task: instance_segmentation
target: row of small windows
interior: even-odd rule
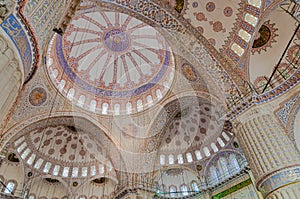
[[[162,185],[163,189],[162,187],[163,190],[157,191],[158,194],[160,194],[160,192],[163,192],[163,195],[169,195],[171,197],[175,197],[186,196],[190,194],[196,193],[200,191],[199,188],[199,187],[196,181],[192,181],[189,188],[189,185],[183,184],[178,188],[177,186],[173,185],[169,186],[169,189],[167,189],[165,185]]]
[[[207,182],[208,186],[212,186],[217,184],[240,172],[246,165],[247,163],[245,159],[241,156],[240,155],[237,159],[237,155],[233,153],[229,154],[231,155],[217,157],[219,158],[215,160],[211,167],[210,165],[209,172],[207,178]]]
[[[106,199],[110,198],[106,195],[99,197],[95,196],[91,196],[89,199]],[[87,199],[89,198],[86,196],[79,196],[78,199]]]
[[[161,165],[165,165],[167,164],[171,165],[175,163],[175,157],[177,160],[178,164],[184,164],[184,155],[182,154],[178,154],[177,157],[173,156],[175,155],[171,154],[168,157],[168,163],[166,163],[166,156],[162,154],[160,157],[159,161]],[[228,136],[226,132],[222,132],[221,136],[222,134],[223,139],[220,137],[216,138],[218,143],[222,148],[225,147],[225,142],[224,144],[223,138],[226,142],[230,141],[230,137]],[[185,154],[186,161],[189,163],[194,162],[192,154],[189,152]],[[197,151],[194,151],[196,159],[199,160],[203,159],[203,157],[200,150],[195,150]],[[208,147],[204,147],[203,150],[204,154],[206,157],[210,157],[211,155],[211,153]],[[219,149],[215,143],[211,143],[211,148],[214,153],[218,152],[219,150]]]
[[[244,17],[244,21],[248,22],[248,23],[254,27],[256,26],[258,22],[258,18],[249,13],[246,13]],[[233,43],[231,47],[231,48],[237,55],[241,57],[244,53],[245,52],[245,48],[244,46],[240,46],[240,44],[234,43]],[[247,44],[251,39],[252,35],[246,31],[242,29],[239,30],[238,34]],[[253,6],[259,9],[260,9],[261,5],[261,0],[248,0],[248,3]]]
[[[136,108],[137,112],[143,111],[144,107],[144,103],[140,98],[136,103]],[[109,104],[105,102],[103,104],[102,102],[101,110],[102,114],[108,114],[109,108]],[[97,102],[96,100],[95,100],[91,100],[89,106],[90,111],[96,112]],[[72,101],[75,95],[75,90],[76,89],[72,88],[67,92],[67,98]],[[86,96],[82,95],[81,95],[78,100],[77,104],[79,105],[77,106],[83,107],[85,103],[86,99]],[[121,108],[120,104],[114,104],[113,111],[114,115],[119,115],[121,110]],[[130,101],[126,105],[126,114],[131,114],[133,109],[133,105]],[[146,98],[146,103],[148,107],[152,106],[154,101],[152,96],[148,95]],[[61,92],[64,88],[66,83],[65,80],[61,80],[61,81],[58,86],[58,88]],[[156,89],[156,97],[159,101],[162,97],[162,93],[160,89]],[[57,74],[59,72],[55,72],[58,70],[54,70],[53,74]]]
[[[99,197],[95,196],[91,196],[91,198],[90,196],[89,199],[99,199],[102,198],[100,199],[108,198],[108,196],[103,196]],[[88,198],[87,196],[79,196],[78,199],[88,199]],[[31,195],[27,198],[30,199],[35,199],[37,198],[33,195]],[[67,198],[65,197],[63,197],[63,199]]]
[[[107,162],[106,166],[102,164],[98,165],[99,166],[93,165],[89,167],[84,167],[80,168],[76,167],[71,168],[69,167],[62,167],[59,165],[53,165],[52,163],[44,161],[42,158],[37,159],[35,154],[28,148],[26,148],[28,143],[24,142],[19,142],[25,139],[23,137],[21,138],[15,142],[15,145],[19,147],[17,147],[17,151],[21,156],[21,157],[28,165],[32,165],[35,169],[40,169],[44,162],[45,162],[43,169],[42,167],[42,172],[47,173],[49,173],[53,167],[52,174],[57,177],[60,173],[60,171],[63,177],[87,177],[88,175],[93,176],[97,175],[97,171],[100,174],[104,174],[107,169],[110,173],[113,169],[111,162]],[[35,162],[34,166],[33,164],[34,162],[35,160]],[[20,144],[19,146],[17,145]]]
[[[31,195],[27,198],[30,199],[36,199],[38,198],[33,195]],[[39,199],[49,199],[46,197],[39,197]],[[66,196],[62,197],[62,199],[69,199],[67,198],[69,197]]]

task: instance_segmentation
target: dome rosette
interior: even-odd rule
[[[96,11],[78,15],[74,17],[63,36],[58,35],[54,35],[49,46],[47,61],[47,66],[51,80],[61,93],[76,105],[93,112],[102,114],[115,115],[120,115],[136,113],[152,106],[165,96],[171,86],[174,76],[174,58],[171,50],[167,42],[164,38],[156,29],[137,19],[122,13],[103,11]]]

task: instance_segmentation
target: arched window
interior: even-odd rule
[[[35,163],[34,167],[35,169],[39,169],[41,166],[44,160],[40,158],[39,158],[37,162]]]
[[[75,90],[76,89],[72,88],[68,91],[67,98],[70,100],[72,100],[75,94]]]
[[[31,154],[30,158],[27,160],[27,164],[32,165],[36,157],[36,155],[35,154]]]
[[[142,100],[138,100],[137,103],[137,111],[139,112],[143,110],[143,101]]]
[[[252,35],[245,31],[246,30],[241,29],[238,34],[239,36],[243,38],[246,42],[249,42],[252,36]]]
[[[87,199],[87,197],[82,195],[81,197],[80,195],[78,199]]]
[[[31,151],[28,147],[23,153],[22,152],[21,158],[24,159],[28,156]]]
[[[201,160],[202,158],[202,156],[200,150],[196,150],[195,153],[197,160]]]
[[[96,100],[91,100],[90,105],[90,110],[94,112],[96,110],[96,106],[97,104]]]
[[[169,157],[169,163],[170,165],[174,164],[174,155],[170,154]]]
[[[211,147],[215,153],[219,151],[219,150],[216,145],[215,143],[211,143]]]
[[[49,162],[47,162],[44,167],[43,171],[44,173],[48,173],[50,169],[52,164]]]
[[[210,178],[211,182],[209,183],[214,184],[220,183],[219,182],[217,172],[217,171],[215,166],[211,166],[210,171]]]
[[[53,175],[56,176],[58,175],[60,168],[60,166],[59,165],[55,165],[54,169],[53,170]]]
[[[156,91],[156,95],[158,99],[161,99],[162,98],[162,94],[160,89],[157,89]]]
[[[88,176],[87,175],[88,169],[87,167],[83,167],[82,170],[81,176],[84,177]]]
[[[176,186],[172,185],[172,187],[171,185],[169,189],[170,197],[176,197],[177,196],[177,192],[176,194],[177,190]]]
[[[240,171],[240,167],[236,158],[236,155],[234,154],[230,154],[229,159],[229,161],[232,166],[234,172],[239,172]]]
[[[235,43],[233,43],[231,47],[231,48],[237,55],[242,56],[245,50],[237,44]]]
[[[226,146],[225,145],[224,141],[219,137],[218,136],[217,141],[220,145],[222,147]]]
[[[211,155],[209,149],[206,147],[204,147],[203,150],[206,157],[209,157]]]
[[[229,141],[230,139],[228,135],[224,132],[222,132],[222,135],[226,141]]]
[[[131,114],[132,112],[132,105],[129,101],[126,105],[126,112],[127,114]]]
[[[191,153],[187,153],[186,156],[187,160],[189,163],[193,162],[193,159]]]
[[[86,98],[84,95],[82,95],[80,97],[79,96],[78,105],[82,107],[84,105]]]
[[[112,171],[113,167],[111,162],[109,160],[107,163],[107,167],[108,171]]]
[[[27,145],[27,144],[25,141],[23,144],[22,142],[22,146],[21,144],[17,149],[17,152],[21,153],[25,148]]]
[[[224,157],[220,157],[219,161],[221,166],[221,168],[223,172],[224,177],[226,177],[226,178],[230,176],[228,165],[228,162],[226,158]]]
[[[104,166],[105,165],[101,164],[99,166],[99,172],[100,174],[104,174],[105,170]]]
[[[153,105],[153,100],[151,95],[148,95],[147,98],[147,102],[149,107]]]
[[[66,83],[65,80],[63,80],[59,83],[58,88],[60,91],[64,89]]]
[[[225,175],[223,170],[222,167],[220,160],[218,160],[216,164],[216,169],[217,175],[219,180],[221,181],[225,180]]]
[[[169,89],[170,87],[168,82],[166,80],[163,84],[166,89]]]
[[[69,167],[64,167],[62,174],[63,177],[68,177],[69,173]]]
[[[192,181],[191,186],[193,190],[193,191],[198,192],[199,192],[199,188],[197,182],[196,181]]]
[[[244,20],[250,24],[255,27],[258,21],[258,18],[252,15],[247,13],[244,18]]]
[[[72,177],[74,177],[74,178],[78,177],[78,171],[79,171],[78,167],[73,167],[72,172]]]
[[[54,79],[56,79],[58,75],[58,71],[59,70],[55,69],[54,70],[53,69],[51,74]]]
[[[14,142],[15,146],[17,146],[21,144],[24,140],[25,139],[23,135],[22,137],[21,137],[17,140]]]
[[[35,199],[35,196],[34,195],[30,195],[28,199]]]
[[[183,164],[184,163],[182,154],[178,154],[177,158],[178,160],[178,164]]]
[[[90,170],[91,168],[90,174],[91,172],[91,176],[95,176],[96,174],[96,166],[95,165],[91,166]]]
[[[7,182],[6,186],[4,190],[4,193],[12,194],[14,191],[16,187],[16,182],[12,181],[8,181],[8,184]]]
[[[261,7],[261,0],[248,0],[248,3],[253,6],[259,8]]]
[[[108,104],[107,103],[103,103],[102,106],[102,114],[107,114],[108,110]]]
[[[187,185],[181,185],[181,191],[183,196],[187,196],[188,194],[188,189]]]

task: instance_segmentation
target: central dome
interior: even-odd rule
[[[47,66],[51,79],[62,94],[78,106],[82,107],[90,111],[102,114],[111,114],[115,115],[136,113],[152,106],[164,97],[173,81],[174,75],[174,58],[171,50],[168,44],[164,38],[156,29],[137,19],[123,13],[104,11],[94,11],[78,15],[73,18],[63,37],[56,35],[52,38],[49,46]]]

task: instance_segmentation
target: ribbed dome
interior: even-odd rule
[[[77,105],[96,113],[118,115],[135,113],[153,105],[165,95],[171,85],[174,75],[174,62],[171,50],[163,36],[155,29],[139,20],[123,13],[100,11],[94,11],[88,13],[80,14],[73,19],[63,37],[55,35],[51,42],[48,53],[48,66],[52,80],[64,95]]]

